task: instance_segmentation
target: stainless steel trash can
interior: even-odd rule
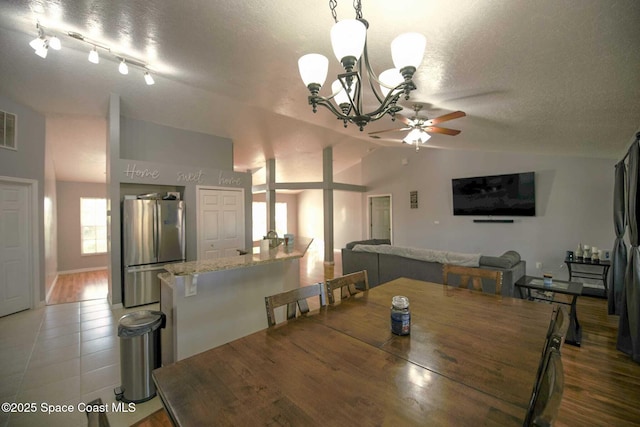
[[[118,334],[120,343],[121,386],[114,390],[117,400],[138,403],[146,401],[154,397],[157,392],[151,375],[153,370],[161,366],[160,329],[165,327],[166,318],[163,312],[157,311],[144,310],[127,314],[120,318],[118,326]]]

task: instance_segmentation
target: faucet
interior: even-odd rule
[[[269,230],[265,238],[270,240],[269,247],[273,248],[277,247],[281,242],[282,244],[282,239],[279,239],[278,236],[277,232],[274,230]]]

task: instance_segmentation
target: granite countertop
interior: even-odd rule
[[[269,250],[267,254],[259,252],[259,248],[253,248],[254,252],[243,255],[214,259],[171,264],[164,267],[171,275],[187,275],[241,268],[285,260],[299,258],[303,257],[313,240],[312,238],[296,237],[293,246],[286,246],[282,244],[275,248]]]

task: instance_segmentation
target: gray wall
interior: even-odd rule
[[[176,163],[187,166],[198,166],[228,171],[233,170],[233,147],[231,139],[201,133],[174,128],[121,116],[120,121],[120,159],[139,160],[163,164]]]
[[[100,198],[106,198],[107,192],[106,184],[58,181],[56,186],[57,192],[58,268],[59,273],[80,270],[106,268],[108,260],[107,254],[87,255],[81,255],[80,201],[81,197]]]
[[[393,217],[394,243],[398,245],[492,255],[498,255],[509,249],[517,250],[527,262],[528,274],[541,274],[535,267],[536,262],[543,262],[543,269],[567,277],[563,264],[565,250],[574,250],[578,242],[610,250],[614,238],[612,221],[613,159],[549,156],[526,154],[425,149],[417,152],[408,150],[382,149],[372,153],[362,161],[362,184],[372,189],[368,194],[393,194]],[[536,172],[536,217],[510,217],[516,221],[512,224],[479,224],[471,222],[474,217],[453,216],[451,178],[522,172]],[[412,189],[418,191],[419,209],[409,209],[409,193]],[[366,235],[366,221],[360,221],[362,236]],[[408,165],[402,166],[402,158],[408,159]]]
[[[338,181],[364,185],[370,189],[366,194],[336,192],[334,210],[335,249],[340,249],[346,242],[367,238],[367,195],[391,194],[393,202],[392,213],[394,245],[496,255],[511,249],[518,251],[527,262],[528,274],[542,274],[536,267],[536,262],[542,262],[544,271],[550,271],[564,278],[568,277],[563,261],[565,250],[573,250],[580,243],[610,250],[614,239],[612,217],[613,168],[615,160],[578,157],[563,157],[526,154],[426,149],[418,151],[395,149],[379,149],[364,158],[361,165],[348,169]],[[522,172],[534,171],[536,175],[537,216],[533,217],[507,217],[515,220],[514,224],[477,224],[472,222],[474,217],[453,216],[451,178]],[[322,240],[322,191],[310,190],[298,195],[300,234]],[[412,189],[418,191],[419,209],[410,209],[409,193]],[[402,159],[408,159],[408,165],[402,166]],[[353,207],[353,200],[357,200],[358,207]]]
[[[38,184],[38,230],[39,252],[39,298],[43,302],[45,295],[44,219],[45,157],[45,117],[29,108],[0,95],[0,109],[9,112],[16,114],[18,118],[17,125],[18,151],[0,149],[0,175],[4,176],[37,180]]]

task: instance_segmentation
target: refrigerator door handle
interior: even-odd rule
[[[164,266],[168,264],[164,264],[160,265],[156,265],[145,267],[129,267],[126,269],[127,273],[135,273],[152,271],[161,270],[165,270]]]
[[[154,204],[153,217],[153,237],[154,255],[157,261],[159,259],[158,246],[158,236],[159,230],[158,221],[160,220],[160,216],[159,211],[160,207],[156,200]]]

